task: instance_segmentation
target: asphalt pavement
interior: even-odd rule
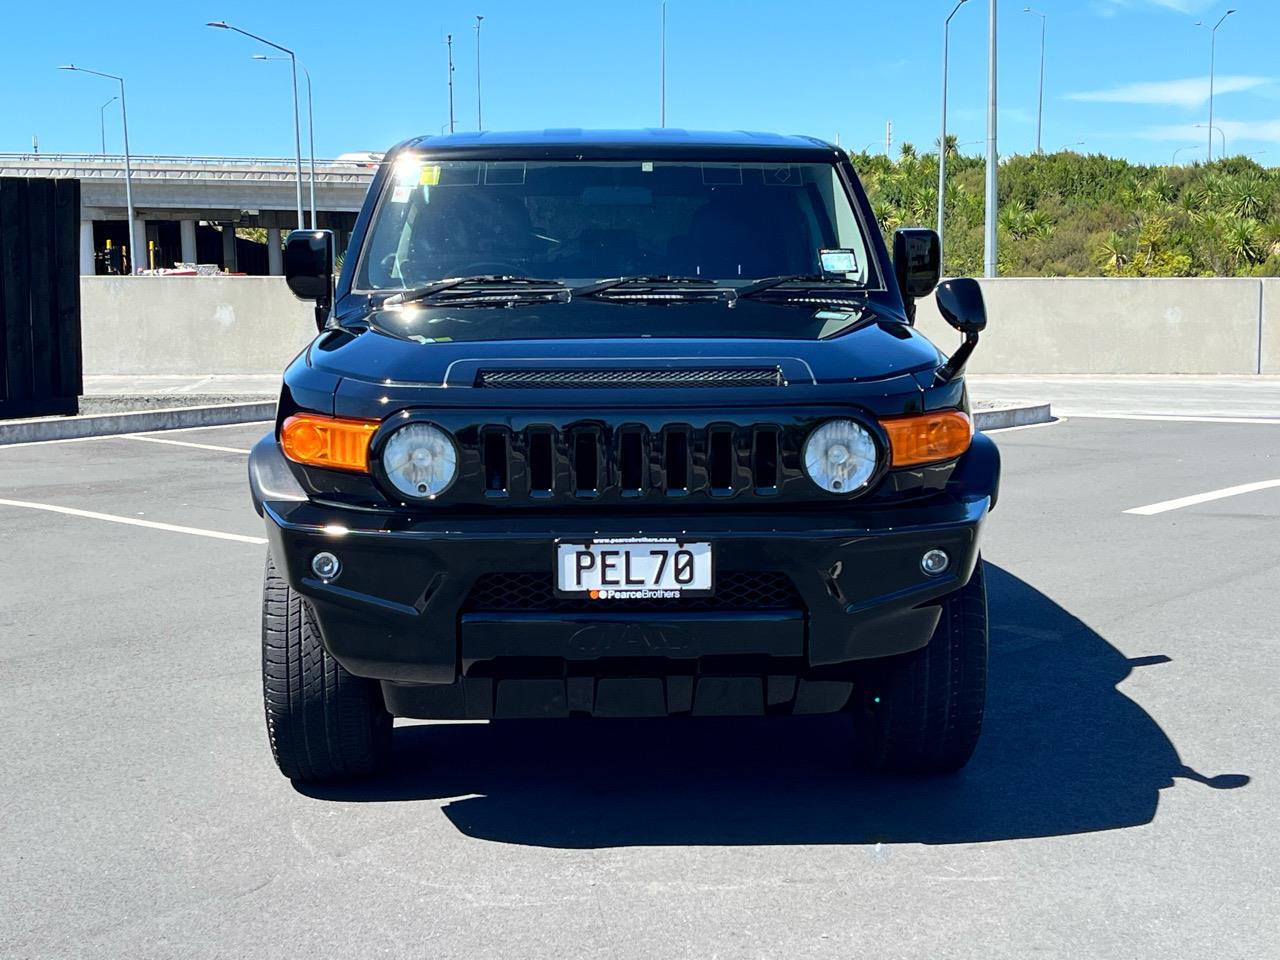
[[[274,770],[263,726],[257,658],[262,528],[247,499],[243,456],[264,425],[0,447],[0,957],[853,958],[1270,958],[1280,955],[1280,749],[1275,592],[1280,510],[1280,481],[1280,424],[1076,418],[994,434],[1006,458],[1002,498],[985,534],[993,639],[987,729],[971,766],[953,779],[870,777],[849,766],[847,721],[839,717],[750,720],[401,725],[395,734],[396,773],[358,786],[297,789]]]

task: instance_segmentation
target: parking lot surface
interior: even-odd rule
[[[395,775],[348,787],[294,789],[273,767],[260,714],[258,629],[263,530],[245,491],[244,456],[264,424],[0,448],[0,957],[208,957],[1029,958],[1270,958],[1280,949],[1280,789],[1275,602],[1280,496],[1279,424],[1075,418],[996,434],[1006,460],[1002,499],[986,530],[993,654],[987,728],[972,765],[953,779],[873,778],[849,766],[846,719],[416,724],[397,729]]]

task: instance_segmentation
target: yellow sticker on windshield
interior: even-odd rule
[[[431,186],[435,186],[439,184],[440,174],[440,165],[427,165],[422,168],[419,181],[421,185]]]

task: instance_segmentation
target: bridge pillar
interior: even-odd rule
[[[82,219],[80,222],[79,243],[80,276],[90,276],[96,274],[93,221]]]
[[[181,262],[196,264],[198,257],[196,235],[196,221],[184,219],[180,221],[180,238]]]
[[[281,230],[277,227],[270,227],[267,231],[268,273],[272,276],[278,276],[283,275],[283,262],[281,242]]]
[[[224,222],[221,226],[223,249],[223,266],[226,271],[234,273],[237,269],[237,257],[234,224]]]
[[[132,241],[129,246],[128,254],[130,274],[135,274],[141,269],[145,269],[149,266],[148,259],[146,221],[136,217],[132,225],[131,237]]]

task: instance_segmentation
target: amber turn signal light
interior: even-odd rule
[[[968,449],[973,435],[972,423],[968,415],[959,411],[945,411],[936,413],[882,420],[882,424],[890,440],[892,466],[896,468],[949,460],[960,456]]]
[[[281,429],[280,442],[284,453],[290,460],[307,465],[358,472],[368,472],[368,452],[370,438],[380,425],[377,421],[337,419],[310,414],[299,414],[286,419]]]

